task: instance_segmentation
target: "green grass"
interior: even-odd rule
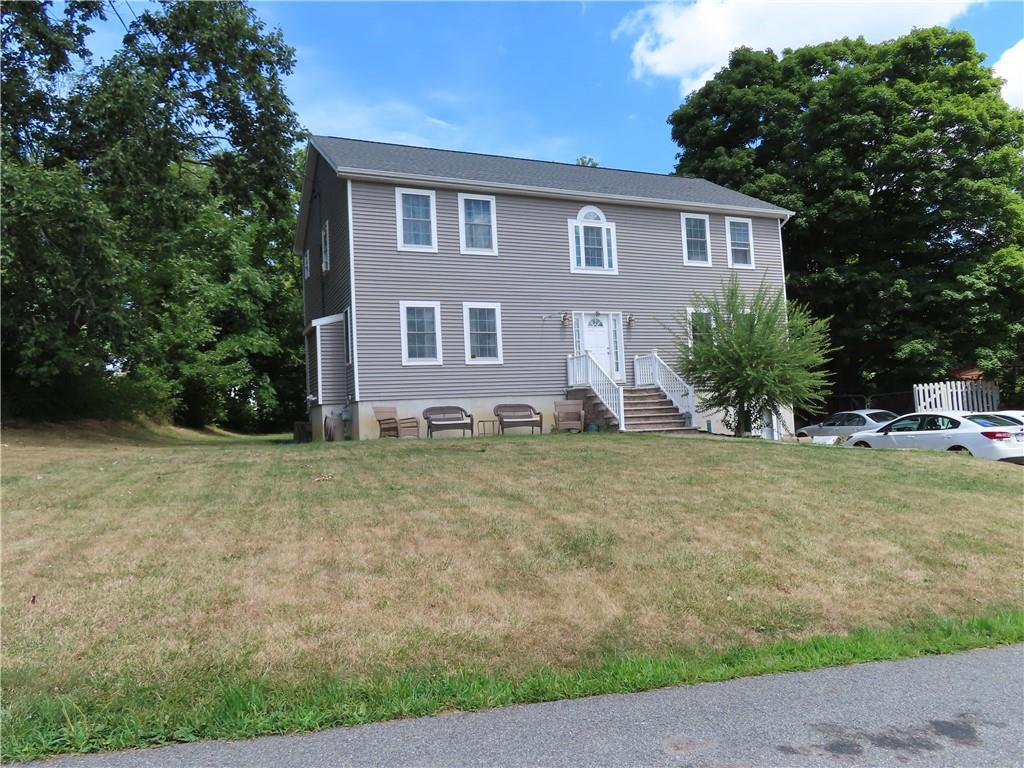
[[[158,684],[140,685],[129,678],[96,686],[94,680],[67,694],[45,694],[23,699],[3,713],[3,759],[20,760],[67,752],[92,752],[206,739],[232,739],[311,730],[402,718],[613,693],[628,693],[670,686],[952,652],[1024,641],[1024,611],[1003,611],[968,619],[934,619],[892,629],[859,629],[848,634],[725,649],[700,649],[661,657],[648,655],[609,655],[595,665],[573,670],[543,667],[518,677],[482,670],[421,669],[357,679],[321,678],[291,686],[266,677],[252,677],[237,669],[210,669]]]

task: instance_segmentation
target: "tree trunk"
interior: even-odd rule
[[[737,407],[734,434],[737,437],[745,435],[748,430],[749,418],[748,411],[744,403]]]

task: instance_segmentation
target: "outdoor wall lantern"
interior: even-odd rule
[[[626,325],[631,328],[635,325],[636,319],[635,315],[631,313],[627,313],[625,320]]]

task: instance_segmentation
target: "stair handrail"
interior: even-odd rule
[[[567,375],[569,387],[588,387],[593,391],[605,406],[617,419],[619,431],[624,431],[625,427],[623,389],[603,368],[592,356],[588,350],[578,353],[567,355]]]
[[[650,353],[634,356],[634,378],[636,386],[658,386],[669,398],[679,411],[690,413],[690,425],[695,426],[695,395],[693,387],[684,380],[658,355],[657,350],[652,350]]]

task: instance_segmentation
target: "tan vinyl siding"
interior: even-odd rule
[[[611,204],[598,205],[610,223],[616,224],[618,274],[571,274],[567,224],[589,200],[571,201],[499,194],[496,199],[498,255],[459,255],[457,191],[436,190],[438,254],[397,251],[394,185],[352,182],[360,396],[361,400],[504,395],[524,397],[560,392],[566,385],[565,357],[572,351],[573,326],[562,326],[561,313],[575,311],[609,311],[635,315],[634,327],[624,327],[625,368],[631,380],[633,356],[656,348],[670,364],[675,358],[676,317],[696,302],[695,294],[712,292],[731,274],[736,274],[743,286],[753,291],[762,283],[782,288],[784,278],[777,218],[753,218],[754,269],[727,269],[724,215],[710,216],[712,267],[683,265],[680,211]],[[440,301],[443,366],[402,366],[399,301]],[[497,302],[501,304],[504,364],[500,365],[466,365],[463,335],[462,302]]]
[[[334,404],[346,402],[348,398],[348,389],[345,352],[346,348],[345,339],[346,329],[344,320],[318,326],[320,357],[320,404]]]

